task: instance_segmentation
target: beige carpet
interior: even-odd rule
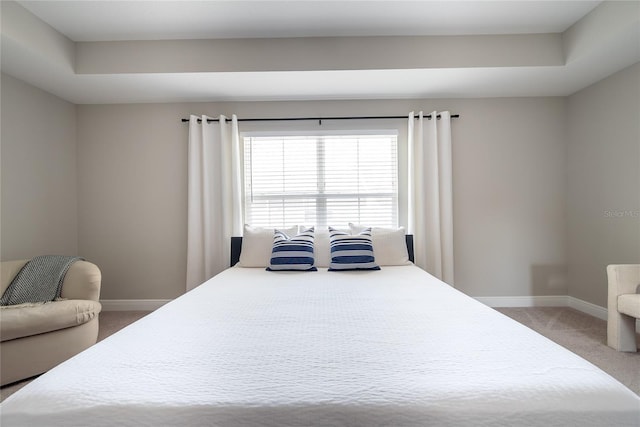
[[[606,345],[606,321],[591,316],[576,310],[564,307],[542,307],[528,308],[501,308],[497,310],[527,326],[582,357],[597,366],[622,383],[640,396],[640,353],[617,352]],[[640,334],[636,338],[640,343]]]
[[[500,308],[499,311],[533,329],[550,339],[574,352],[607,372],[640,396],[640,353],[626,353],[618,352],[606,346],[606,322],[575,310],[569,308],[553,307],[528,308]],[[149,312],[105,312],[100,314],[100,329],[98,339],[101,340],[142,317]],[[0,401],[4,399],[27,384],[30,380],[20,382],[0,388]]]

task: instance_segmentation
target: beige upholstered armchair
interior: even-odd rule
[[[5,306],[0,309],[0,381],[3,385],[41,374],[92,345],[96,342],[98,333],[98,315],[101,310],[99,299],[101,283],[101,272],[95,264],[85,261],[76,261],[70,266],[65,275],[60,294],[60,299],[46,303],[31,303]],[[26,260],[1,262],[0,295],[4,293],[14,278],[28,261]]]
[[[629,264],[625,265],[607,265],[608,285],[608,312],[607,335],[607,344],[618,351],[637,352],[636,331],[636,319],[640,319],[640,264]]]

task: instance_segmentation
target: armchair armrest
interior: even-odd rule
[[[86,261],[76,261],[70,267],[66,273],[61,292],[61,297],[68,299],[79,299],[99,301],[101,282],[101,273],[98,267],[93,263]]]
[[[6,261],[2,261],[0,269],[0,295],[4,294],[7,289],[12,281],[18,273],[24,266],[29,260],[23,259],[24,260]]]
[[[625,294],[636,294],[640,288],[640,264],[619,264],[617,265],[608,265],[607,268],[608,284],[609,296],[615,298],[620,295]]]

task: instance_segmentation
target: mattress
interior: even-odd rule
[[[245,426],[522,426],[640,426],[640,399],[623,385],[593,365],[528,328],[466,296],[414,266],[386,267],[379,271],[327,272],[270,272],[253,268],[231,268],[36,379],[0,405],[2,426]]]

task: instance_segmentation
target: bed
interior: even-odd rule
[[[380,271],[361,271],[269,272],[261,268],[233,267],[39,377],[6,400],[0,407],[2,426],[242,426],[528,426],[640,426],[640,398],[602,370],[533,331],[456,290],[414,266],[384,266]]]

